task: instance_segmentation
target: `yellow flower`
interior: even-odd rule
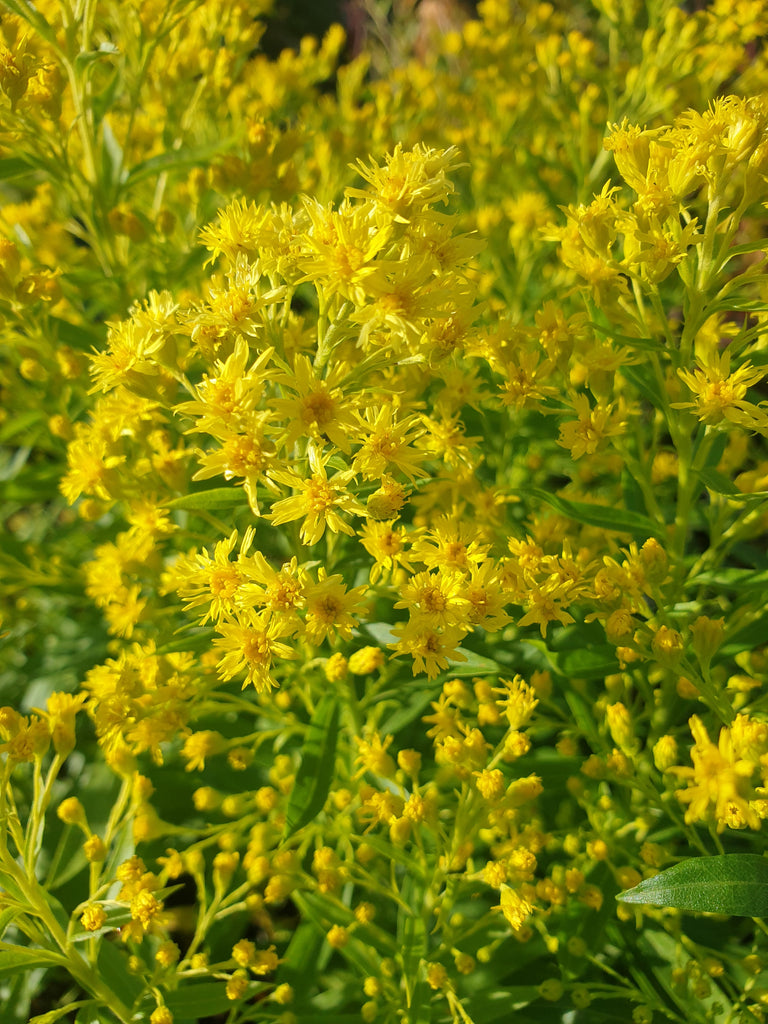
[[[441,669],[446,671],[449,666],[449,659],[456,661],[465,661],[466,657],[457,649],[459,644],[466,634],[466,630],[451,625],[439,630],[429,619],[422,616],[413,617],[406,625],[393,628],[392,633],[398,640],[388,646],[394,647],[397,653],[409,654],[413,659],[413,671],[414,677],[424,671],[430,679],[435,678]]]
[[[721,728],[717,746],[710,740],[706,728],[697,716],[691,716],[689,723],[695,743],[691,751],[693,767],[675,766],[668,770],[687,782],[687,788],[675,791],[680,802],[688,805],[685,814],[685,821],[689,824],[699,821],[706,822],[711,814],[715,820],[719,833],[727,827],[760,829],[760,817],[749,803],[755,792],[750,781],[758,766],[757,762],[744,757],[734,746],[731,730],[725,726]]]
[[[433,457],[441,459],[449,469],[455,470],[465,467],[471,469],[475,466],[477,457],[473,450],[482,439],[478,437],[466,437],[464,425],[458,413],[452,415],[444,414],[438,416],[423,416],[422,421],[427,431],[418,441],[418,446]]]
[[[675,267],[687,258],[689,248],[695,245],[701,238],[697,231],[697,222],[694,217],[684,228],[677,217],[671,217],[663,223],[657,217],[643,219],[649,223],[628,220],[625,226],[624,253],[625,264],[631,269],[638,265],[643,279],[653,284],[663,281]]]
[[[572,600],[574,587],[573,581],[559,581],[556,577],[552,577],[542,584],[534,587],[527,596],[526,603],[528,610],[518,623],[521,627],[533,624],[539,624],[542,637],[546,637],[546,629],[549,622],[556,621],[563,625],[573,622],[574,618],[561,606],[568,603]]]
[[[304,197],[304,206],[312,225],[302,237],[299,265],[306,273],[306,280],[321,281],[324,294],[328,296],[338,294],[360,306],[365,303],[364,283],[367,277],[384,266],[391,270],[395,265],[394,261],[375,260],[389,241],[390,233],[386,227],[378,227],[373,219],[369,205],[353,206],[346,198],[336,210],[322,205],[316,200]]]
[[[292,631],[278,620],[270,618],[266,612],[259,613],[245,609],[239,613],[238,619],[221,621],[216,628],[221,636],[214,638],[214,646],[225,652],[218,664],[218,672],[222,679],[229,680],[245,671],[243,689],[251,683],[259,693],[267,692],[278,684],[271,674],[272,658],[291,659],[297,657],[294,649],[280,641]]]
[[[293,372],[280,374],[275,378],[275,382],[295,395],[291,397],[270,399],[270,408],[287,426],[281,431],[279,443],[289,451],[300,437],[305,437],[322,446],[328,440],[341,451],[348,454],[351,449],[351,437],[357,428],[355,412],[359,399],[345,395],[340,385],[348,373],[348,368],[343,364],[336,365],[328,370],[324,380],[317,376],[307,355],[299,354],[294,359]]]
[[[238,531],[234,530],[227,539],[217,542],[212,558],[206,552],[198,552],[180,559],[174,569],[175,588],[184,601],[186,610],[206,607],[203,616],[199,621],[202,625],[209,619],[219,621],[226,616],[233,616],[239,603],[238,599],[244,584],[251,579],[251,563],[247,556],[254,539],[254,530],[251,526],[245,530],[240,546],[240,553],[235,561],[229,559],[238,539]]]
[[[312,445],[309,451],[310,478],[304,479],[292,470],[273,470],[271,475],[274,480],[299,492],[292,496],[274,502],[270,513],[267,517],[275,526],[303,518],[300,534],[301,542],[308,546],[315,544],[323,537],[326,527],[333,531],[353,535],[354,531],[351,525],[342,517],[342,513],[353,513],[359,516],[367,516],[366,508],[347,490],[347,486],[355,476],[351,470],[340,470],[328,479],[325,467],[331,455],[319,453]]]
[[[349,671],[354,675],[367,675],[382,667],[385,661],[385,657],[384,653],[379,647],[367,646],[354,651],[351,655],[348,663]]]
[[[270,208],[240,199],[231,203],[219,212],[217,223],[205,226],[200,232],[200,241],[212,254],[205,263],[211,263],[222,253],[233,264],[239,255],[255,257],[259,250],[274,233],[274,214]]]
[[[160,914],[164,906],[148,889],[140,889],[130,901],[130,908],[131,918],[140,925],[143,932],[148,931]]]
[[[719,354],[715,351],[710,352],[699,367],[692,371],[678,369],[678,374],[693,395],[693,401],[672,403],[674,408],[692,409],[704,424],[719,425],[723,420],[768,436],[768,413],[764,409],[764,403],[757,405],[746,400],[747,389],[765,377],[765,369],[753,367],[748,361],[731,374],[730,369],[730,351],[726,349]]]
[[[465,583],[464,575],[455,571],[438,571],[417,572],[409,581],[398,589],[402,599],[395,603],[394,609],[407,608],[412,616],[417,616],[436,627],[457,626],[468,628],[469,606],[463,595]]]
[[[355,440],[361,445],[353,459],[352,468],[366,479],[382,479],[393,466],[412,481],[417,476],[426,475],[421,465],[426,455],[415,450],[412,445],[425,431],[419,424],[419,417],[414,414],[397,421],[392,404],[386,402],[377,409],[366,409],[360,417]]]
[[[112,500],[117,490],[118,478],[117,469],[124,463],[126,458],[115,445],[82,424],[77,424],[75,438],[70,442],[67,452],[68,471],[61,480],[60,489],[65,498],[73,504],[82,493],[107,501]]]
[[[381,486],[368,497],[366,506],[369,517],[381,521],[390,521],[397,516],[406,503],[406,491],[404,486],[389,476],[381,477]]]
[[[516,931],[522,927],[533,912],[533,905],[514,889],[506,884],[501,884],[500,908],[511,927]]]
[[[422,561],[428,568],[453,569],[469,572],[473,565],[477,565],[484,561],[490,546],[482,541],[480,530],[473,522],[449,516],[443,516],[426,532],[414,539],[411,550],[411,556],[414,561]]]
[[[54,748],[59,755],[66,756],[75,748],[75,715],[81,710],[87,696],[84,692],[75,695],[59,692],[54,692],[48,697],[45,716],[50,730]]]
[[[528,349],[521,347],[512,352],[508,359],[498,366],[502,379],[499,385],[501,401],[504,406],[512,406],[515,410],[534,409],[547,398],[557,395],[557,389],[549,384],[543,383],[552,377],[554,368],[549,359],[542,360],[540,352],[533,348]]]
[[[445,203],[455,188],[445,174],[449,169],[457,166],[458,149],[454,146],[444,150],[437,150],[418,143],[412,150],[404,150],[399,143],[392,153],[387,155],[384,167],[372,160],[368,165],[359,160],[354,167],[370,186],[368,190],[348,188],[345,195],[370,200],[374,206],[377,221],[385,226],[393,222],[408,223],[415,214],[423,214],[428,207],[439,202]]]
[[[233,351],[226,360],[216,362],[214,366],[214,376],[203,375],[202,382],[195,387],[195,400],[182,403],[174,407],[175,413],[193,417],[196,425],[185,432],[207,432],[216,437],[226,437],[229,431],[236,430],[248,424],[250,415],[256,410],[264,396],[266,382],[274,376],[274,370],[267,369],[273,354],[273,349],[269,348],[259,354],[251,366],[246,369],[251,353],[249,346],[245,339],[241,337],[236,341]]]
[[[223,737],[217,732],[210,730],[204,730],[192,733],[186,737],[181,753],[182,757],[186,760],[186,771],[204,770],[206,758],[219,754],[225,749],[225,742]]]
[[[107,915],[103,907],[97,904],[88,904],[82,911],[80,920],[84,928],[89,931],[97,931],[103,926],[107,919]]]
[[[512,681],[499,678],[499,683],[504,685],[504,689],[499,688],[494,690],[500,697],[499,703],[503,708],[509,727],[513,731],[517,731],[527,724],[539,702],[535,695],[534,689],[517,674]]]
[[[307,584],[308,578],[306,571],[299,568],[295,557],[278,569],[271,567],[261,552],[257,551],[247,560],[247,573],[249,581],[239,589],[238,598],[242,606],[262,606],[275,618],[288,628],[298,629],[300,625],[298,611],[305,606],[304,588]]]
[[[408,535],[406,527],[395,527],[393,521],[379,521],[370,518],[362,526],[359,532],[360,541],[365,550],[374,558],[374,563],[370,570],[370,581],[373,586],[386,573],[392,573],[398,565],[410,569],[410,560],[406,550]]]
[[[331,643],[337,634],[345,639],[350,639],[357,620],[367,588],[362,586],[348,591],[341,575],[327,576],[325,569],[321,567],[318,572],[318,582],[305,587],[306,609],[306,637],[313,646],[318,646],[327,638]]]
[[[490,560],[478,566],[473,565],[470,571],[469,579],[465,581],[462,594],[469,606],[469,620],[473,626],[481,628],[488,632],[496,632],[511,621],[511,617],[503,610],[503,606],[508,600],[503,591],[498,571]]]
[[[590,406],[589,398],[584,394],[576,394],[571,401],[578,419],[560,424],[560,437],[557,443],[569,450],[574,461],[586,454],[595,454],[606,439],[624,433],[624,418],[620,411],[614,411],[613,406],[598,403],[594,407]]]
[[[260,481],[271,491],[275,491],[269,472],[276,460],[277,449],[275,443],[266,433],[266,428],[272,417],[271,412],[253,412],[243,418],[236,431],[220,426],[217,431],[221,447],[210,452],[201,452],[198,457],[201,467],[193,476],[193,480],[203,480],[222,474],[226,480],[241,479],[252,513],[261,515],[257,488]]]
[[[358,752],[354,763],[359,766],[354,778],[358,778],[368,771],[377,776],[388,778],[394,777],[396,765],[394,760],[387,750],[394,738],[390,735],[386,736],[383,741],[377,732],[373,732],[366,738],[355,737]]]

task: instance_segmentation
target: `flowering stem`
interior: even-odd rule
[[[104,1006],[108,1006],[122,1024],[130,1024],[132,1013],[102,981],[97,971],[91,967],[71,944],[48,904],[36,880],[25,875],[14,862],[4,859],[4,869],[13,879],[29,905],[29,912],[40,919],[46,930],[46,935],[53,940],[65,959],[66,968],[82,987],[98,999]]]
[[[341,339],[343,328],[353,308],[353,304],[347,300],[341,306],[335,318],[330,324],[319,342],[313,365],[316,370],[320,370],[324,368],[335,346]]]
[[[736,714],[730,703],[711,678],[708,667],[701,665],[699,672],[689,662],[683,662],[681,666],[686,676],[690,678],[704,700],[726,726],[735,720]]]

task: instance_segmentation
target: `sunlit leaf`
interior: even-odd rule
[[[335,769],[335,756],[339,722],[340,705],[334,692],[328,692],[317,706],[308,728],[302,749],[301,760],[286,810],[285,836],[294,833],[314,819],[322,809],[328,795]]]
[[[671,907],[690,912],[707,912],[731,916],[758,917],[768,916],[768,858],[752,854],[732,854],[719,856],[693,858],[680,863],[618,895],[617,899],[623,902]]]

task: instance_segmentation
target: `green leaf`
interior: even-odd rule
[[[712,570],[700,573],[686,581],[685,587],[699,587],[703,586],[721,589],[741,591],[747,589],[758,589],[762,591],[768,589],[768,569],[757,572],[751,569],[729,568],[728,569]]]
[[[167,994],[166,999],[166,1004],[174,1016],[181,1019],[186,1018],[196,1019],[206,1016],[211,1016],[229,1011],[232,1007],[232,1001],[228,999],[226,992],[226,984],[222,982],[212,983],[189,984],[178,990]]]
[[[566,701],[576,724],[592,746],[598,749],[601,741],[590,706],[581,695],[572,690],[568,690],[564,693]]]
[[[741,652],[755,646],[761,645],[765,642],[765,638],[768,634],[768,614],[763,614],[743,628],[728,637],[728,641],[720,650],[720,655],[732,657]]]
[[[122,184],[126,176],[123,165],[124,161],[123,150],[106,117],[101,123],[101,156],[103,181],[113,189]]]
[[[380,731],[382,735],[390,734],[395,735],[423,712],[433,700],[437,698],[440,687],[435,685],[434,681],[426,688],[411,689],[406,685],[399,693],[400,706],[381,724]],[[386,695],[382,694],[379,699],[385,699]],[[405,704],[401,703],[405,698]]]
[[[760,238],[741,245],[729,248],[723,261],[723,266],[729,260],[735,256],[749,254],[755,252],[768,252],[768,238]]]
[[[81,72],[86,66],[90,66],[95,62],[102,60],[106,57],[117,55],[119,52],[118,48],[112,42],[103,41],[97,50],[82,52],[75,58],[74,66],[77,71]]]
[[[109,1020],[96,1004],[91,1005],[81,1008],[75,1020],[75,1024],[114,1024],[114,1017],[110,1014]]]
[[[459,646],[455,650],[464,656],[465,661],[455,661],[448,659],[449,666],[448,675],[452,677],[495,675],[504,670],[497,662],[489,658],[485,657],[463,647]]]
[[[45,901],[49,909],[55,918],[63,932],[67,933],[70,923],[70,916],[58,898],[49,891],[44,892]]]
[[[215,630],[211,627],[192,627],[192,632],[186,632],[177,639],[163,645],[157,649],[157,654],[162,655],[185,651],[200,653],[211,648]]]
[[[325,803],[334,774],[340,707],[335,694],[329,691],[317,706],[307,731],[302,750],[302,757],[287,807],[284,837],[299,830],[315,818]]]
[[[0,433],[0,442],[6,444],[20,435],[24,435],[31,428],[39,425],[46,420],[46,413],[40,409],[30,409],[11,417],[4,423]]]
[[[61,1018],[79,1008],[84,1010],[83,1001],[77,1001],[33,1017],[29,1019],[29,1024],[53,1024]]]
[[[649,403],[654,409],[665,409],[666,400],[654,378],[649,374],[645,375],[640,368],[633,366],[623,366],[620,371],[622,376],[633,385],[636,389]]]
[[[289,980],[306,981],[317,968],[323,948],[329,948],[325,942],[324,932],[311,923],[304,921],[298,925],[292,936],[282,959],[281,976],[285,975]]]
[[[18,915],[23,912],[15,906],[8,906],[0,912],[0,939],[1,941],[8,927]]]
[[[0,976],[8,974],[14,976],[20,971],[36,968],[49,968],[66,964],[66,958],[41,949],[24,949],[16,946],[10,949],[0,950]]]
[[[97,963],[99,976],[104,983],[126,1007],[132,1007],[141,995],[144,989],[144,981],[137,976],[129,973],[127,967],[128,954],[117,944],[110,939],[102,938],[99,944]]]
[[[7,157],[0,160],[0,180],[9,180],[29,174],[34,169],[32,165],[24,159],[20,157]]]
[[[723,473],[711,468],[705,468],[696,471],[698,476],[707,489],[720,494],[741,496],[742,492],[740,493],[731,480]]]
[[[682,990],[674,983],[673,972],[676,968],[685,971],[689,965],[693,966],[694,958],[688,955],[678,939],[659,929],[646,926],[637,937],[637,948],[640,955],[630,969],[631,975],[651,1005],[658,999],[658,991],[652,983],[653,979],[678,1009],[682,1020],[695,1024],[726,1024],[733,1021],[728,1004],[731,1000],[724,998],[724,993],[715,980],[701,993],[697,993],[692,987]]]
[[[577,650],[568,650],[555,655],[550,655],[553,666],[560,674],[572,678],[601,678],[618,670],[618,664],[615,648],[605,644],[597,646],[586,646]]]
[[[47,321],[53,338],[64,344],[90,354],[95,347],[103,347],[105,331],[98,329],[98,325],[78,325],[57,317],[49,316]]]
[[[567,500],[539,488],[514,489],[512,493],[528,499],[538,499],[574,521],[600,528],[608,532],[626,533],[645,538],[660,535],[659,527],[647,516],[624,509]]]
[[[649,351],[664,352],[664,346],[660,341],[650,338],[639,337],[617,333],[612,329],[593,322],[588,325],[593,328],[595,332],[607,337],[611,341],[618,345]]]
[[[326,897],[316,893],[304,892],[292,894],[303,916],[311,920],[323,935],[327,929],[328,922],[346,927],[354,922],[353,911],[347,906],[330,902]],[[368,962],[372,955],[386,956],[397,954],[398,945],[390,932],[370,923],[355,925],[355,938],[369,948],[357,951],[356,958],[366,961],[368,970],[374,965]],[[345,955],[350,947],[346,946],[344,950]]]
[[[152,157],[136,165],[130,172],[127,178],[127,188],[131,187],[143,179],[156,177],[162,173],[175,170],[180,170],[196,166],[205,166],[210,163],[211,158],[232,148],[237,140],[233,139],[220,141],[192,149],[188,148],[181,148],[165,152]]]
[[[694,858],[685,861],[619,894],[616,898],[622,902],[671,907],[690,912],[707,912],[732,916],[755,917],[768,917],[768,859],[755,854],[732,854],[719,856]]]
[[[183,496],[164,503],[164,507],[174,509],[184,509],[188,510],[203,509],[213,509],[234,507],[248,504],[243,489],[231,487],[224,488],[216,488]]]
[[[389,862],[396,862],[402,865],[407,871],[420,875],[422,871],[416,866],[412,854],[407,850],[390,842],[389,840],[369,832],[362,837],[351,837],[372,848]]]

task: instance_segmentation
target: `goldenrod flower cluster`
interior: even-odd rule
[[[184,1024],[225,1015],[232,1024],[351,1020],[485,1023],[503,1018],[580,1020],[600,1005],[605,1020],[764,1020],[766,936],[747,918],[727,932],[663,909],[627,910],[614,896],[683,857],[759,851],[768,798],[766,539],[768,495],[765,218],[768,201],[768,12],[758,0],[717,0],[693,14],[675,0],[559,4],[486,0],[436,35],[425,2],[411,52],[407,32],[366,48],[348,61],[340,26],[269,59],[259,48],[272,12],[266,0],[142,3],[7,0],[0,18],[0,492],[8,541],[0,552],[4,634],[0,639],[0,968],[45,968],[35,999],[8,1017]]]

